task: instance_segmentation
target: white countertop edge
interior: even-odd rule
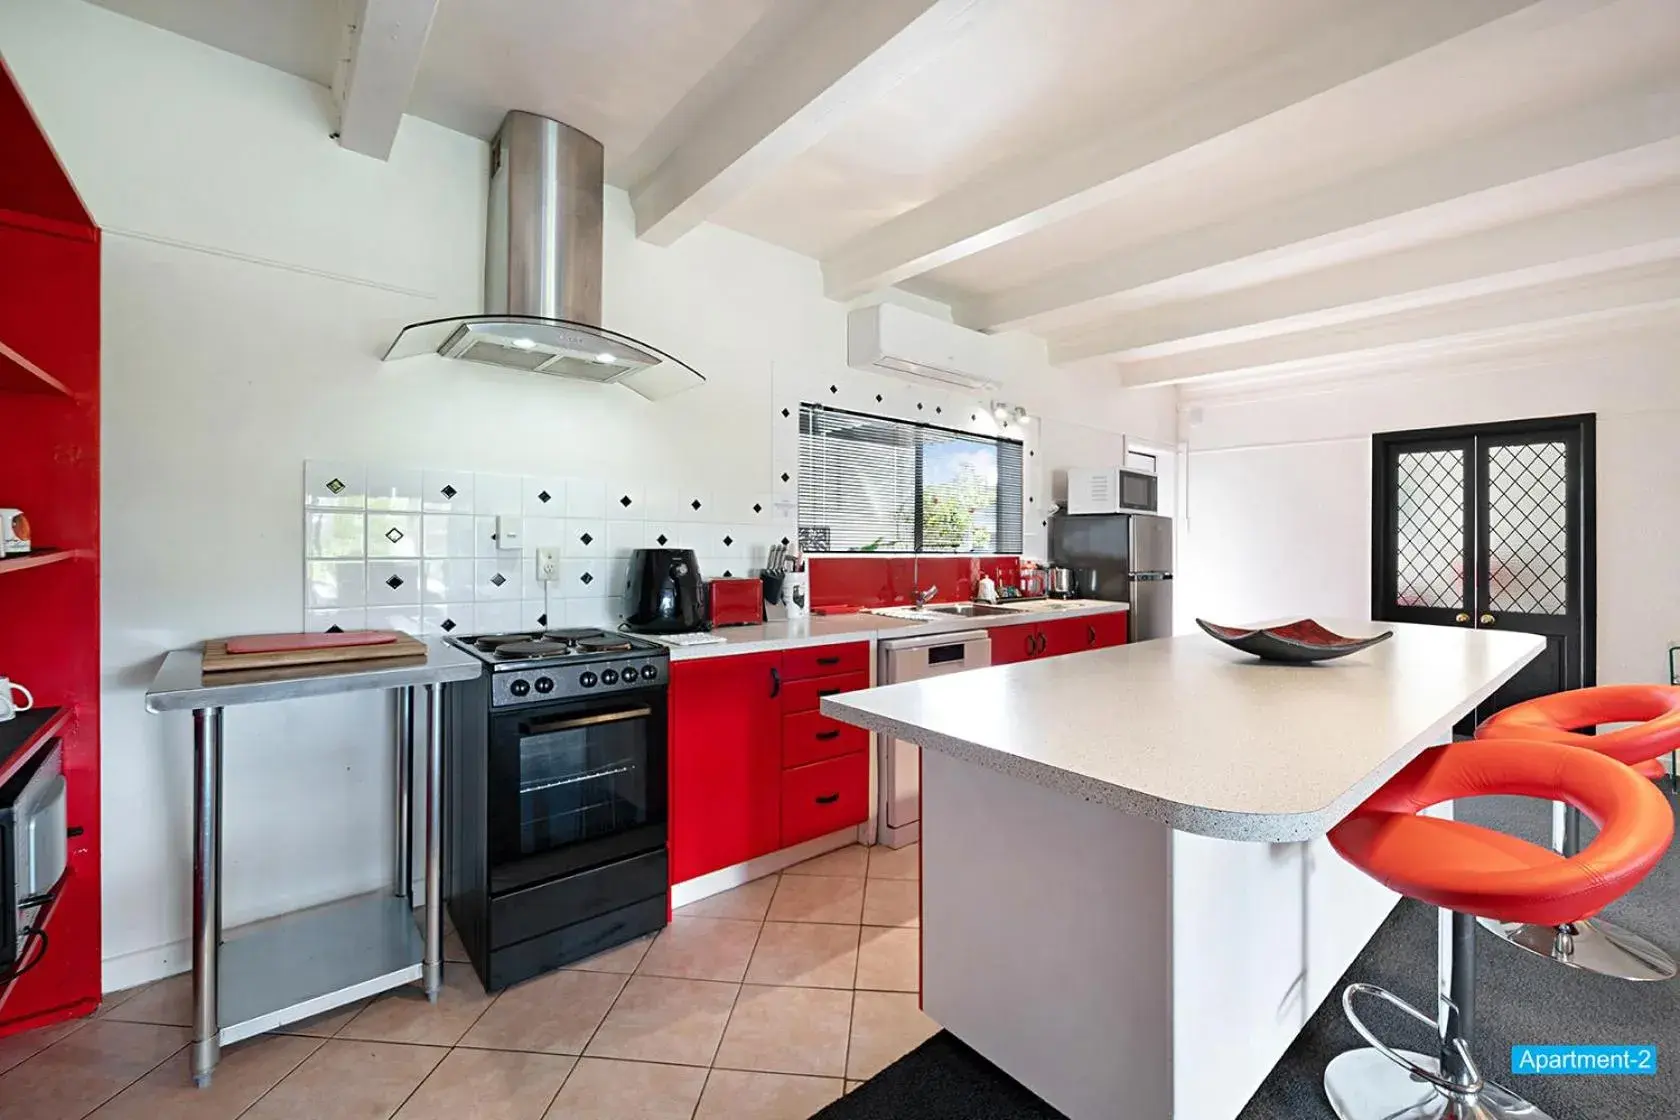
[[[727,641],[671,647],[670,660],[676,661],[774,651],[853,641],[872,641],[1015,625],[1041,619],[1074,618],[1129,611],[1129,604],[1106,601],[1081,601],[1065,606],[1051,606],[1041,600],[1030,603],[1006,606],[1012,614],[980,617],[953,616],[924,620],[910,620],[863,612],[841,615],[815,616],[802,620],[769,622],[757,625],[720,628],[712,633],[725,636]]]
[[[1153,820],[1183,832],[1232,841],[1278,843],[1308,841],[1322,836],[1425,750],[1448,739],[1454,724],[1515,676],[1527,663],[1526,659],[1509,667],[1483,688],[1475,690],[1409,745],[1393,754],[1330,803],[1311,810],[1262,814],[1177,802],[1096,779],[1089,775],[947,735],[849,704],[846,694],[821,699],[822,714],[907,741],[1065,794]]]

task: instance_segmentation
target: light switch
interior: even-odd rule
[[[521,551],[523,544],[523,518],[518,516],[499,515],[496,519],[496,546],[499,551]]]

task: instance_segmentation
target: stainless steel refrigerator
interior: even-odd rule
[[[1111,514],[1077,515],[1059,514],[1050,521],[1050,563],[1073,570],[1077,596],[1130,603],[1129,636],[1133,642],[1172,635],[1173,525],[1171,518],[1141,514]]]

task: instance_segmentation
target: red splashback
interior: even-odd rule
[[[916,590],[937,586],[936,602],[966,601],[972,598],[976,582],[982,574],[991,576],[1000,586],[1014,586],[1018,581],[1020,559],[1013,556],[882,556],[878,557],[853,555],[810,559],[811,604],[819,608],[848,606],[866,608],[909,605]]]

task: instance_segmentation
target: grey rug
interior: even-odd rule
[[[1478,1020],[1475,1054],[1485,1074],[1511,1087],[1559,1120],[1677,1120],[1680,1106],[1680,982],[1636,984],[1566,969],[1482,934],[1478,939]],[[944,1031],[817,1116],[818,1120],[1055,1120],[1059,1114]],[[1322,1072],[1332,1056],[1363,1044],[1342,1017],[1339,998],[1332,996],[1318,1011],[1241,1114],[1240,1120],[1336,1120],[1321,1090]],[[1437,911],[1409,900],[1403,901],[1336,987],[1355,980],[1377,983],[1426,1010],[1434,1001]],[[1656,1077],[1511,1077],[1510,1047],[1515,1044],[1657,1044],[1660,1069]],[[1680,858],[1673,849],[1649,879],[1605,914],[1673,953],[1680,953]],[[1488,798],[1458,803],[1458,816],[1543,844],[1549,840],[1550,818],[1547,805],[1526,799]],[[1428,1053],[1429,1034],[1402,1016],[1372,1010],[1367,1020],[1386,1040]]]

